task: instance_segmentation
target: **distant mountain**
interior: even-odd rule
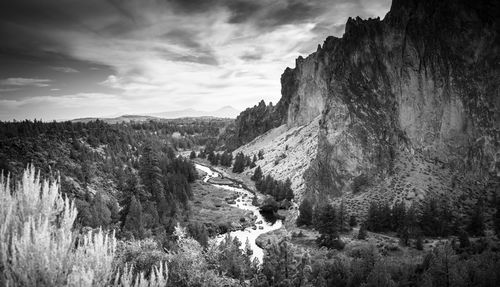
[[[91,117],[85,118],[80,118],[71,120],[71,122],[77,122],[86,123],[92,121],[94,121],[98,119],[107,123],[111,124],[134,121],[135,122],[140,122],[158,119],[152,116],[132,115],[121,115],[123,116],[104,118]]]
[[[99,119],[100,120],[110,124],[126,122],[132,122],[130,121],[138,122],[154,120],[169,119],[194,118],[229,118],[234,119],[241,112],[230,106],[225,106],[221,108],[213,111],[201,111],[193,109],[187,109],[175,111],[170,111],[150,114],[144,115],[125,115],[114,117],[93,117],[81,118],[70,120],[73,122],[80,122],[85,123]]]
[[[148,116],[152,116],[154,117],[172,119],[176,118],[193,117],[207,117],[230,118],[236,118],[237,115],[239,115],[240,111],[231,106],[225,106],[213,111],[203,111],[192,109],[193,108],[188,109],[173,111],[169,111],[157,113],[148,114]]]

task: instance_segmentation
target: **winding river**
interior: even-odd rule
[[[253,193],[240,186],[241,187],[209,183],[217,187],[236,192],[238,196],[235,201],[235,203],[230,205],[241,209],[251,211],[256,218],[256,229],[253,227],[248,227],[243,230],[233,231],[229,233],[231,237],[237,237],[242,244],[241,248],[244,249],[247,239],[253,252],[252,259],[257,258],[261,264],[262,263],[264,253],[262,249],[256,245],[256,240],[259,235],[278,229],[282,227],[282,220],[277,220],[273,223],[268,223],[260,213],[259,208],[253,205],[252,204]],[[207,182],[212,178],[222,177],[221,174],[206,166],[195,164],[195,167],[207,174],[203,180]],[[221,242],[226,235],[224,233],[216,238],[217,242]]]

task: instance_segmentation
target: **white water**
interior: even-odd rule
[[[229,204],[232,206],[245,210],[251,211],[256,216],[257,228],[254,230],[251,226],[243,230],[233,231],[229,233],[231,237],[237,237],[242,244],[241,248],[244,249],[247,238],[253,252],[252,259],[257,258],[262,263],[264,254],[262,249],[256,245],[256,240],[259,235],[278,229],[282,227],[282,221],[278,220],[273,224],[267,223],[259,211],[259,208],[253,205],[252,204],[253,193],[243,188],[225,185],[211,184],[217,187],[239,193],[235,204]],[[204,182],[208,182],[209,178],[220,177],[222,176],[218,173],[207,167],[196,163],[194,167],[208,174],[204,177]],[[215,240],[220,243],[226,235],[224,234],[218,236]]]

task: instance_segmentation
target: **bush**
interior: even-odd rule
[[[90,231],[79,236],[71,231],[77,215],[77,211],[73,202],[59,194],[59,186],[57,182],[40,182],[40,178],[35,171],[33,166],[25,170],[21,181],[13,192],[9,189],[9,182],[2,177],[0,181],[0,258],[2,273],[0,280],[0,285],[21,286],[40,286],[41,284],[49,286],[59,286],[74,283],[93,285],[104,285],[112,278],[112,261],[114,256],[116,243],[114,236],[108,235],[101,231],[95,232]]]
[[[365,240],[367,236],[366,224],[362,224],[360,228],[358,233],[358,237],[356,237],[360,240]]]

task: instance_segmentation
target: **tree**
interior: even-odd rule
[[[349,221],[349,226],[352,228],[356,226],[357,226],[357,220],[355,216],[356,215],[351,215]]]
[[[189,155],[190,159],[192,159],[196,158],[196,152],[195,151],[191,151],[190,156]]]
[[[500,199],[499,197],[496,201],[496,212],[494,218],[494,228],[496,232],[498,238],[499,237],[500,239]]]
[[[483,208],[484,208],[482,199],[479,199],[477,202],[467,227],[467,232],[472,235],[479,236],[483,236],[485,227],[484,224]]]
[[[287,178],[284,185],[283,190],[284,198],[288,200],[292,200],[294,198],[294,194],[292,188],[291,189],[291,184],[292,184],[290,179],[288,178]]]
[[[90,226],[96,228],[98,227],[107,228],[108,226],[111,222],[111,212],[105,202],[101,194],[101,192],[97,192],[92,202],[91,207],[91,212],[93,220]]]
[[[459,245],[460,249],[467,249],[469,246],[470,248],[470,242],[469,235],[465,230],[461,230],[459,234]]]
[[[262,176],[263,176],[262,171],[260,166],[259,166],[255,169],[254,174],[251,178],[251,180],[256,181],[256,182],[261,180]]]
[[[245,165],[245,157],[243,153],[241,152],[236,155],[232,171],[235,173],[240,173],[244,171]]]
[[[264,158],[264,154],[263,150],[259,150],[258,155],[259,160],[265,159]]]
[[[329,204],[325,204],[321,209],[317,223],[317,229],[320,235],[317,239],[318,246],[324,246],[328,248],[343,249],[344,245],[343,242],[340,241],[338,231],[338,224],[336,212],[333,206]]]
[[[423,250],[423,241],[422,236],[418,236],[416,242],[416,246],[415,246],[417,250],[421,250],[419,251]]]
[[[307,198],[305,198],[301,203],[299,207],[299,215],[297,219],[297,226],[301,226],[304,225],[308,226],[312,224],[313,216],[313,207],[311,201]]]
[[[158,203],[161,197],[164,192],[164,186],[162,182],[162,171],[159,167],[159,161],[157,152],[153,150],[152,143],[149,143],[145,145],[142,153],[142,157],[140,161],[140,167],[139,174],[142,180],[145,189],[152,197]]]
[[[358,237],[356,237],[360,240],[365,240],[367,236],[366,224],[364,222],[360,227],[358,233]]]
[[[131,233],[134,237],[138,238],[142,238],[144,232],[142,214],[142,207],[139,201],[132,195],[130,206],[125,221],[123,228],[124,231]]]
[[[347,226],[347,222],[346,218],[347,214],[345,212],[344,201],[342,200],[340,205],[338,215],[339,231],[342,232],[346,231],[348,230]]]

